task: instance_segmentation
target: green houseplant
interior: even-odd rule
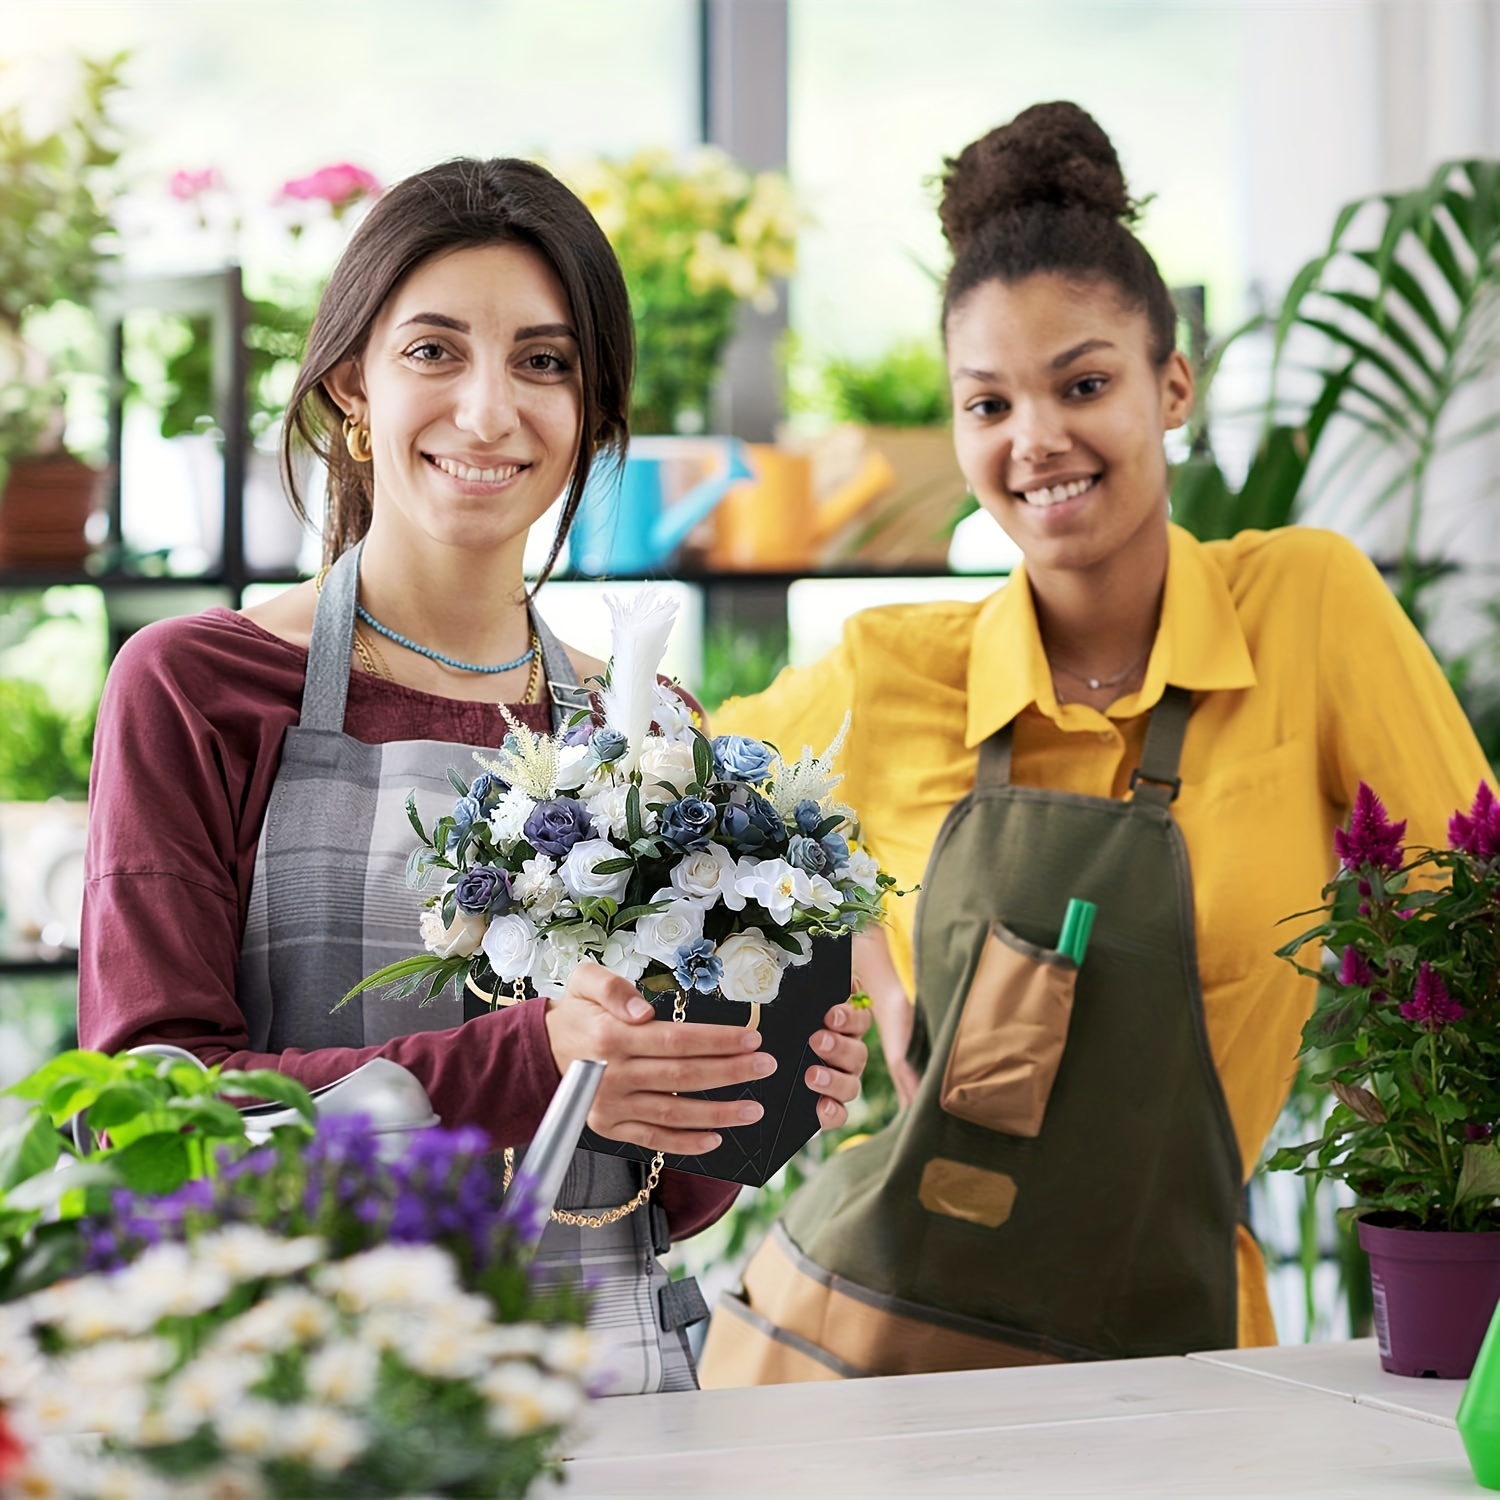
[[[15,102],[0,108],[0,467],[7,475],[0,505],[0,564],[76,562],[88,551],[82,532],[96,489],[96,475],[62,449],[64,376],[88,356],[76,347],[46,358],[29,335],[39,318],[63,302],[85,307],[99,286],[113,230],[109,206],[119,149],[110,110],[125,59],[82,60],[80,82],[61,122],[48,132],[33,133]]]
[[[1268,1166],[1345,1182],[1358,1199],[1360,1240],[1372,1257],[1376,1323],[1384,1366],[1395,1373],[1466,1377],[1500,1291],[1500,937],[1500,804],[1482,783],[1470,810],[1452,816],[1448,849],[1405,849],[1405,822],[1392,822],[1374,791],[1361,784],[1348,828],[1335,834],[1340,869],[1326,888],[1317,923],[1279,950],[1299,971],[1320,980],[1319,1001],[1304,1031],[1304,1052],[1320,1060],[1314,1083],[1327,1083],[1338,1101],[1313,1139],[1274,1153]],[[1319,960],[1310,966],[1302,956],[1311,947]]]

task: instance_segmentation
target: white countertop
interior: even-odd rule
[[[1274,1496],[1278,1499],[1487,1496],[1472,1478],[1453,1420],[1463,1383],[1409,1380],[1381,1373],[1373,1340],[1159,1359],[901,1377],[617,1399],[596,1402],[565,1469],[567,1497],[681,1496],[704,1500],[738,1497],[904,1497]]]

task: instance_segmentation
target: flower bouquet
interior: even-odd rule
[[[729,1131],[720,1149],[703,1158],[672,1158],[670,1165],[759,1184],[816,1132],[815,1097],[802,1084],[798,1060],[829,1006],[848,993],[848,953],[820,940],[844,936],[880,919],[893,880],[860,845],[854,813],[833,798],[841,776],[832,769],[848,723],[823,753],[787,760],[768,744],[741,736],[705,737],[682,699],[656,676],[676,608],[661,592],[647,589],[627,605],[613,599],[613,654],[594,707],[581,708],[570,728],[556,735],[537,735],[516,722],[496,757],[475,754],[483,770],[471,783],[450,771],[459,800],[428,832],[410,798],[407,808],[419,841],[407,868],[412,884],[430,889],[420,923],[426,951],[371,974],[344,999],[368,989],[430,1000],[456,980],[492,1003],[562,995],[574,965],[589,958],[636,984],[670,1017],[758,1026],[780,1066],[771,1077],[721,1094],[758,1099],[766,1111],[758,1125]],[[642,1149],[591,1137],[589,1147],[647,1158]]]
[[[532,1285],[516,1230],[535,1204],[503,1205],[482,1156],[489,1144],[481,1132],[421,1131],[394,1161],[382,1159],[364,1120],[325,1119],[308,1145],[287,1138],[161,1198],[118,1191],[110,1213],[87,1221],[88,1272],[0,1308],[0,1399],[25,1453],[13,1482],[27,1495],[231,1497],[525,1495],[583,1402],[589,1353],[577,1288]]]

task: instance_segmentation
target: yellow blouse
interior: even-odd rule
[[[1148,712],[1170,682],[1199,694],[1182,753],[1182,792],[1173,807],[1191,857],[1199,964],[1209,1036],[1248,1176],[1287,1095],[1314,988],[1273,952],[1295,930],[1280,919],[1315,906],[1334,867],[1332,836],[1363,779],[1385,799],[1393,817],[1408,819],[1408,842],[1444,844],[1449,814],[1468,803],[1490,768],[1436,661],[1367,558],[1339,535],[1300,527],[1205,544],[1173,526],[1162,616],[1143,686],[1105,711],[1056,699],[1023,568],[985,601],[884,607],[850,619],[840,645],[811,667],[785,670],[764,693],[724,704],[714,715],[714,731],[755,734],[794,754],[805,742],[822,751],[848,709],[853,715],[839,795],[859,812],[867,847],[905,888],[917,884],[945,813],[972,786],[979,743],[1014,719],[1013,776],[1016,783],[1120,798],[1141,755]],[[893,903],[889,935],[897,968],[910,988],[915,895]]]

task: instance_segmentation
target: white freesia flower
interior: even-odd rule
[[[800,909],[810,908],[825,912],[833,912],[840,906],[842,898],[836,886],[823,875],[805,875],[805,887],[799,882],[797,889],[797,904]]]
[[[80,1420],[78,1391],[56,1373],[49,1372],[38,1379],[10,1414],[19,1436],[28,1440],[83,1430]]]
[[[486,1340],[470,1328],[434,1321],[419,1324],[398,1352],[403,1363],[412,1371],[438,1379],[471,1380],[483,1374],[491,1365],[493,1356]]]
[[[780,988],[783,971],[779,949],[758,930],[748,929],[722,940],[717,951],[724,968],[719,987],[723,999],[740,1003],[768,1003],[776,998]]]
[[[586,1371],[593,1356],[593,1341],[584,1328],[565,1328],[547,1336],[540,1352],[543,1363],[550,1369],[558,1373],[580,1375]]]
[[[706,847],[686,853],[673,867],[669,877],[672,888],[679,897],[701,904],[707,910],[719,899],[731,910],[742,910],[745,902],[736,889],[737,867],[734,858],[722,844],[710,843]]]
[[[334,1315],[327,1303],[303,1287],[288,1286],[280,1288],[221,1328],[215,1341],[219,1348],[229,1352],[264,1353],[282,1350],[323,1338],[331,1328]]]
[[[696,780],[694,751],[691,742],[670,741],[655,736],[648,738],[640,762],[642,803],[672,800],[684,793],[688,785]]]
[[[251,1224],[233,1224],[224,1226],[196,1242],[195,1249],[199,1259],[222,1270],[235,1282],[293,1275],[323,1260],[327,1252],[326,1242],[317,1236],[283,1237]]]
[[[91,1343],[114,1336],[143,1334],[154,1327],[161,1313],[154,1302],[127,1299],[119,1294],[120,1276],[86,1276],[48,1288],[31,1299],[30,1306],[37,1321],[56,1326],[71,1343]]]
[[[88,1387],[74,1393],[71,1431],[96,1433],[128,1442],[133,1439],[147,1411],[147,1397],[144,1385],[109,1387]]]
[[[174,1376],[167,1389],[163,1412],[166,1424],[180,1426],[192,1431],[205,1422],[214,1421],[240,1403],[249,1388],[266,1374],[262,1361],[245,1354],[225,1354],[216,1349],[200,1355]],[[295,1339],[275,1347],[290,1347]]]
[[[482,946],[485,957],[498,979],[507,984],[528,976],[536,963],[537,943],[536,928],[526,916],[513,912],[494,919],[485,934]]]
[[[337,1406],[359,1408],[367,1402],[374,1391],[379,1369],[378,1354],[367,1346],[345,1338],[328,1343],[309,1358],[306,1368],[307,1390],[315,1400]]]
[[[376,1308],[409,1307],[429,1310],[461,1294],[451,1254],[435,1245],[385,1245],[321,1267],[314,1278],[320,1291],[332,1296],[348,1311],[363,1312]]]
[[[635,933],[621,929],[607,936],[599,961],[604,967],[633,983],[640,979],[650,961],[647,955],[640,953]]]
[[[626,809],[630,788],[629,783],[621,781],[610,784],[589,798],[585,804],[590,814],[596,834],[601,839],[615,839],[623,846],[628,837],[628,823]],[[643,834],[655,832],[659,825],[659,815],[645,806],[645,798],[641,797],[640,823]]]
[[[570,1421],[582,1407],[582,1393],[575,1382],[546,1375],[530,1363],[508,1362],[497,1366],[480,1381],[480,1388],[490,1406],[489,1418],[493,1429],[505,1436],[517,1437]]]
[[[661,738],[671,742],[692,744],[694,727],[692,712],[680,694],[671,686],[658,680],[656,684],[656,702],[653,718],[655,727]]]
[[[664,910],[639,918],[636,923],[636,947],[646,958],[670,967],[675,964],[679,950],[701,939],[704,931],[704,908],[698,903],[681,899],[671,890],[661,890],[652,897],[653,903],[666,902]]]
[[[631,874],[630,868],[600,875],[595,868],[598,864],[622,859],[622,851],[606,839],[588,839],[576,844],[568,853],[559,872],[563,884],[576,900],[594,897],[607,897],[618,901],[624,896]]]
[[[837,889],[823,877],[810,875],[789,865],[784,859],[769,859],[753,864],[752,868],[737,876],[736,885],[738,892],[761,905],[778,925],[785,925],[798,909],[835,910],[840,903]]]
[[[490,1348],[497,1357],[540,1357],[548,1346],[550,1335],[546,1327],[537,1323],[502,1324],[493,1329],[490,1335]]]
[[[176,1361],[174,1347],[167,1339],[153,1337],[125,1340],[110,1340],[87,1347],[67,1356],[63,1364],[65,1378],[79,1387],[139,1384],[165,1372]]]
[[[489,817],[491,836],[498,847],[506,848],[523,837],[524,826],[537,804],[536,800],[527,794],[523,788],[511,787],[502,796]]]
[[[341,1412],[327,1407],[308,1405],[295,1408],[283,1408],[282,1424],[276,1437],[276,1448],[279,1454],[327,1472],[336,1472],[345,1468],[364,1451],[368,1443],[368,1436],[363,1425]]]
[[[42,1367],[40,1355],[32,1338],[18,1324],[0,1333],[0,1403],[18,1398],[28,1390],[37,1377]]]
[[[856,848],[851,850],[848,861],[836,872],[841,881],[850,881],[868,892],[873,892],[878,888],[876,877],[879,872],[878,862],[864,850]]]
[[[96,1500],[168,1500],[176,1491],[164,1478],[146,1467],[111,1456],[87,1459],[66,1491],[69,1495],[86,1495]]]
[[[424,909],[419,920],[419,933],[428,951],[441,958],[470,956],[479,948],[485,934],[487,919],[484,915],[455,910],[453,923],[446,924],[438,907]]]
[[[222,1269],[197,1260],[186,1246],[169,1242],[149,1249],[133,1264],[113,1277],[113,1292],[120,1301],[153,1310],[151,1324],[166,1315],[189,1316],[218,1306],[231,1288],[230,1278]]]

